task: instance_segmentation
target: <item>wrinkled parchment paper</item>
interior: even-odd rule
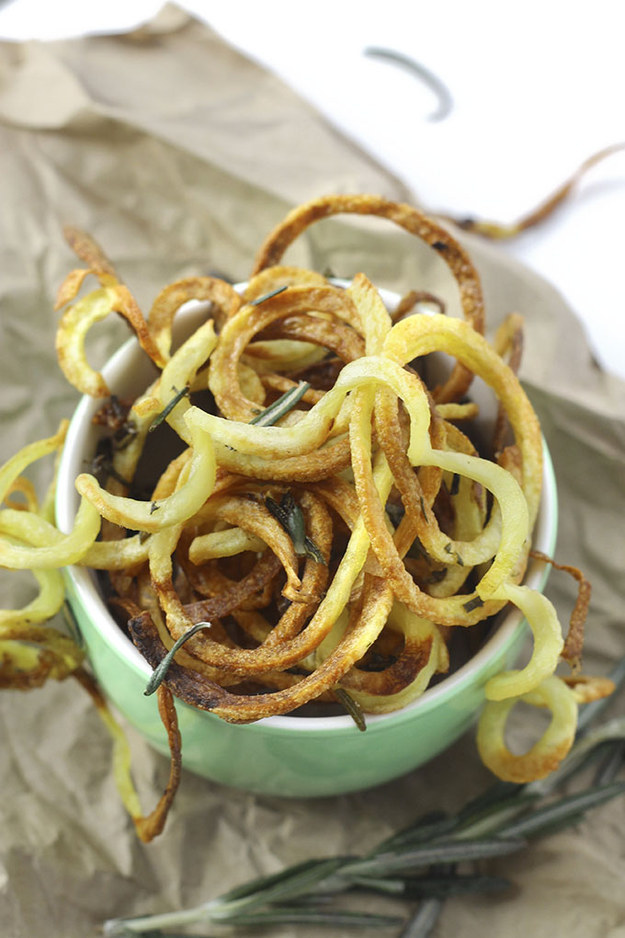
[[[75,261],[61,236],[64,223],[88,229],[105,248],[144,309],[164,283],[185,275],[218,272],[234,280],[246,278],[261,239],[293,204],[327,192],[375,192],[414,203],[427,194],[413,194],[279,82],[173,6],[152,23],[132,35],[0,46],[0,315],[1,453],[3,460],[27,441],[49,435],[78,400],[56,367],[54,292]],[[284,800],[229,790],[186,773],[164,834],[149,847],[139,844],[119,802],[112,779],[109,740],[85,694],[72,680],[29,693],[7,692],[0,696],[0,934],[5,938],[93,938],[107,917],[172,910],[204,901],[249,878],[316,855],[363,851],[425,809],[456,809],[491,780],[479,761],[471,734],[427,766],[377,790],[318,801]],[[583,567],[594,588],[585,659],[586,671],[604,673],[625,650],[624,620],[625,390],[622,384],[594,366],[580,326],[554,289],[489,245],[468,242],[483,279],[491,330],[512,309],[526,318],[526,353],[522,375],[540,416],[554,459],[560,490],[559,560]],[[514,880],[515,890],[502,896],[448,901],[434,933],[437,938],[476,938],[483,935],[613,938],[625,936],[625,799],[598,810],[577,827],[544,840],[498,864],[495,871]],[[361,269],[382,286],[418,287],[424,276],[454,305],[454,294],[436,260],[387,224],[344,219],[319,224],[292,252],[291,259],[348,276]],[[147,808],[166,777],[167,764],[131,732],[137,777]],[[124,324],[106,322],[89,353],[100,363],[126,336]],[[0,585],[4,606],[22,604],[30,589],[28,577],[2,575]],[[552,574],[549,591],[566,620],[575,589],[567,577]],[[304,926],[271,931],[286,938],[317,934]],[[589,257],[589,277],[600,260]]]

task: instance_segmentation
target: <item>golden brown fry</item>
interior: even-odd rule
[[[535,208],[521,217],[517,222],[508,224],[471,218],[463,218],[449,217],[449,220],[458,225],[461,229],[475,233],[489,239],[501,240],[516,237],[524,231],[541,223],[553,214],[555,210],[563,204],[590,169],[611,155],[625,149],[625,143],[618,143],[599,150],[583,161],[573,174],[542,202]]]
[[[170,770],[167,784],[155,807],[148,815],[144,815],[141,810],[137,793],[130,772],[130,752],[124,732],[112,713],[98,686],[90,675],[83,669],[78,669],[74,675],[79,683],[92,699],[99,715],[111,735],[114,745],[114,764],[115,778],[120,796],[134,824],[139,839],[147,844],[161,833],[180,782],[182,765],[182,747],[174,701],[170,691],[164,686],[158,687],[158,703],[159,713],[166,731],[170,752]]]
[[[241,307],[241,298],[231,286],[224,281],[211,277],[191,277],[171,283],[161,291],[155,300],[148,315],[148,328],[163,359],[167,360],[171,354],[172,328],[176,314],[183,305],[191,300],[210,303],[210,317],[214,319],[218,328]]]
[[[476,331],[484,332],[484,305],[479,277],[466,251],[446,229],[411,206],[390,201],[375,195],[335,195],[318,198],[296,208],[270,233],[257,255],[253,274],[278,263],[288,246],[310,225],[322,219],[339,214],[375,215],[389,220],[422,240],[436,251],[449,267],[457,281],[463,313]],[[444,385],[434,390],[435,400],[443,402],[458,400],[467,391],[471,380],[471,372],[459,363]]]
[[[118,280],[116,272],[111,262],[95,239],[83,230],[71,225],[66,225],[63,230],[64,235],[67,242],[77,256],[86,264],[87,268],[99,277],[109,278],[114,281]]]

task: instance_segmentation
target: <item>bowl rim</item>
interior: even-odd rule
[[[427,689],[415,700],[400,709],[385,713],[367,714],[367,727],[372,729],[399,724],[414,717],[415,713],[424,714],[446,699],[451,699],[472,684],[493,658],[505,654],[526,624],[521,611],[510,606],[494,633],[472,657],[451,674]],[[102,640],[139,676],[147,682],[152,672],[147,662],[119,627],[106,607],[92,569],[70,564],[63,571],[70,583],[75,600],[80,603]],[[70,531],[76,511],[78,498],[74,484],[82,459],[84,431],[100,404],[99,400],[84,394],[79,401],[70,420],[65,443],[59,464],[55,501],[56,522],[62,531]],[[543,436],[543,477],[541,498],[532,538],[533,548],[549,556],[553,556],[558,530],[558,505],[556,477],[548,446]],[[297,716],[288,715],[264,717],[252,725],[280,732],[308,731],[338,732],[347,730],[359,732],[349,714],[326,716]],[[131,337],[108,359],[101,372],[111,386],[127,371],[127,360],[141,353],[137,338]],[[530,560],[523,583],[539,591],[543,591],[549,572],[548,565]],[[191,300],[178,311],[177,317],[206,308],[205,302]],[[393,291],[380,289],[381,297],[388,303],[400,298]],[[220,719],[209,711],[202,711],[207,716]],[[235,284],[235,289],[241,289],[245,284]]]

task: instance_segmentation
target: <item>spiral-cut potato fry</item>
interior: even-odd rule
[[[482,760],[499,778],[520,784],[545,777],[553,771],[568,752],[574,739],[577,707],[574,694],[559,677],[552,675],[545,678],[530,691],[504,701],[487,703],[479,720],[477,739],[478,747]],[[552,717],[549,725],[539,740],[524,754],[513,754],[505,744],[504,733],[507,715],[518,699],[533,706],[546,707],[551,711]]]
[[[110,395],[108,384],[86,358],[85,341],[91,327],[114,311],[124,316],[159,375],[132,400],[110,399],[97,414],[102,437],[92,472],[82,472],[75,481],[82,499],[72,532],[62,533],[53,524],[50,491],[40,509],[32,483],[23,475],[33,461],[62,448],[65,426],[53,437],[25,448],[0,469],[0,565],[32,569],[40,591],[23,609],[0,613],[0,674],[5,685],[25,688],[74,673],[92,694],[116,740],[118,785],[141,838],[149,839],[160,829],[179,780],[180,744],[171,695],[237,724],[289,712],[313,701],[351,698],[365,712],[382,713],[407,706],[449,669],[459,630],[465,635],[511,602],[530,623],[534,646],[524,667],[493,676],[484,687],[487,701],[477,735],[483,761],[503,778],[522,782],[549,772],[568,751],[575,727],[577,703],[609,693],[609,683],[575,674],[573,688],[553,675],[565,645],[556,612],[545,598],[522,584],[542,489],[542,440],[538,420],[516,375],[522,347],[522,320],[511,315],[491,345],[485,338],[480,280],[466,251],[445,228],[414,209],[373,195],[319,198],[290,212],[261,245],[249,282],[238,290],[216,277],[189,277],[163,287],[146,318],[98,245],[82,232],[68,228],[68,240],[87,268],[70,272],[59,292],[58,358],[65,375],[80,390],[97,398]],[[82,654],[70,638],[44,624],[64,602],[58,567],[72,562],[106,572],[109,602],[155,673],[147,691],[157,689],[173,757],[168,791],[153,814],[142,819],[128,770],[128,752],[108,711],[81,669]],[[438,253],[456,280],[463,319],[445,315],[445,305],[421,283],[390,312],[363,272],[346,282],[278,263],[289,244],[313,222],[342,213],[379,216],[395,223]],[[550,708],[553,722],[526,755],[511,755],[503,739],[508,713],[517,700]],[[494,436],[484,443],[474,425],[480,408],[465,396],[475,375],[492,391],[496,416]],[[577,570],[580,592],[563,657],[578,665],[589,588]],[[204,321],[180,344],[173,324],[189,299],[203,303]],[[423,360],[434,354],[453,359],[452,371],[442,385],[429,386]],[[78,297],[89,274],[98,278],[98,289]]]

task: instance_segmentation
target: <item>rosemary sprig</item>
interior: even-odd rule
[[[106,938],[129,938],[140,933],[151,938],[170,938],[171,934],[162,929],[218,923],[250,927],[284,923],[367,928],[379,931],[384,928],[401,928],[395,938],[426,938],[431,934],[447,896],[502,891],[510,884],[502,877],[464,869],[465,864],[521,851],[530,839],[548,834],[580,821],[589,810],[625,793],[625,781],[613,781],[614,774],[622,767],[625,736],[625,717],[618,717],[592,729],[586,720],[571,751],[558,770],[546,779],[521,786],[498,781],[452,816],[439,812],[423,815],[411,825],[382,841],[364,857],[349,856],[312,859],[247,883],[192,909],[137,918],[115,919],[104,924]],[[395,915],[332,907],[334,896],[365,892],[387,899],[419,903],[414,913],[399,923]],[[557,792],[588,764],[588,759],[607,753],[618,757],[600,784],[593,781],[575,794]]]
[[[178,651],[186,641],[202,629],[209,628],[211,624],[208,622],[201,622],[194,625],[179,637],[155,669],[152,674],[144,691],[144,695],[149,696],[156,691],[164,679]]]
[[[358,729],[363,732],[367,729],[365,716],[360,706],[353,696],[343,689],[339,687],[335,687],[333,693],[337,700],[351,717]]]
[[[312,539],[306,534],[304,517],[301,509],[291,492],[285,492],[278,503],[270,496],[265,496],[265,504],[271,514],[275,517],[290,536],[295,552],[299,556],[308,556],[317,562],[325,565],[325,560],[322,553]]]
[[[274,425],[280,419],[292,410],[295,405],[302,399],[311,386],[308,382],[302,381],[297,385],[282,394],[279,398],[249,421],[250,424],[261,427]]]
[[[270,299],[280,294],[288,289],[288,285],[283,285],[267,293],[262,295],[251,301],[250,305],[257,306]]]
[[[173,398],[171,399],[160,413],[155,416],[148,429],[148,432],[152,432],[156,429],[163,423],[179,402],[190,394],[190,387],[187,385],[180,390],[178,390],[174,387],[171,388],[175,393]]]

